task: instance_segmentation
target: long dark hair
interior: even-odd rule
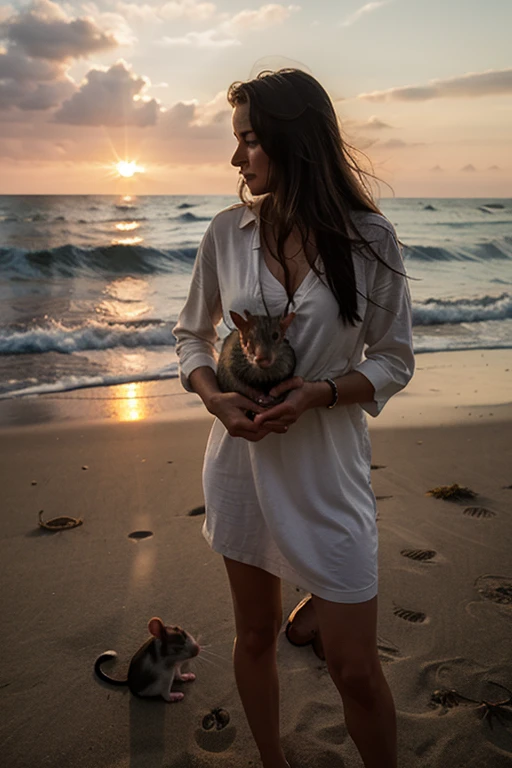
[[[263,222],[270,222],[277,247],[277,254],[271,250],[263,227],[262,233],[269,252],[283,266],[288,297],[292,303],[289,272],[284,254],[284,245],[293,228],[297,227],[306,255],[311,251],[307,244],[312,233],[324,267],[326,280],[337,301],[343,321],[352,325],[361,320],[357,307],[357,290],[352,254],[357,248],[367,247],[378,260],[385,263],[360,233],[350,217],[351,211],[381,212],[373,200],[366,176],[374,176],[361,169],[354,157],[355,150],[343,139],[335,110],[328,94],[315,78],[299,69],[282,69],[276,72],[262,72],[253,80],[232,83],[228,91],[228,100],[232,107],[249,102],[249,114],[252,127],[270,161],[268,187],[270,194],[263,201],[260,214]],[[243,203],[251,205],[245,182],[240,179],[239,194]],[[310,262],[311,267],[319,274],[314,264]]]

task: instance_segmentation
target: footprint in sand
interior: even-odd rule
[[[497,515],[497,513],[491,510],[481,507],[469,507],[463,510],[463,514],[469,516],[479,518],[491,518]]]
[[[475,583],[475,587],[483,599],[488,600],[503,605],[512,605],[512,579],[499,576],[483,575],[478,577]]]
[[[378,653],[380,661],[387,663],[398,660],[401,656],[399,648],[391,642],[384,639],[379,636],[377,645],[378,649]]]
[[[153,532],[146,530],[142,530],[138,531],[135,531],[129,534],[127,536],[133,540],[139,540],[147,538],[153,536]]]
[[[394,615],[404,620],[414,623],[424,623],[427,619],[426,614],[422,612],[405,609],[396,605],[393,611]]]
[[[422,562],[426,562],[430,561],[434,558],[437,553],[433,550],[411,549],[405,549],[400,552],[401,556],[407,557],[414,560]]]
[[[200,506],[191,510],[186,514],[189,516],[197,516],[205,514],[205,508],[204,506]]]
[[[225,751],[230,747],[236,736],[236,728],[230,724],[230,716],[226,709],[220,708],[214,708],[202,718],[202,727],[197,729],[195,735],[198,746],[207,752],[218,753]]]

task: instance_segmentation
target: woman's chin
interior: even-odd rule
[[[247,187],[251,193],[253,197],[257,197],[266,194],[267,191],[262,185],[250,180],[245,182]]]

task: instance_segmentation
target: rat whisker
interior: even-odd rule
[[[225,657],[210,650],[205,650],[204,653],[208,656],[213,656],[223,661],[227,661],[227,659]],[[203,648],[200,649],[203,651]]]
[[[203,662],[219,668],[221,668],[221,666],[212,660],[205,657],[198,656],[195,660],[197,662]]]

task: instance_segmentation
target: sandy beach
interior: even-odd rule
[[[201,463],[211,418],[196,396],[183,394],[177,381],[160,381],[0,401],[0,442],[2,602],[3,630],[0,641],[0,757],[8,768],[50,766],[54,768],[243,768],[261,765],[238,698],[231,662],[234,627],[229,590],[221,557],[211,551],[201,535]],[[379,648],[384,671],[396,701],[400,768],[506,768],[512,762],[512,706],[488,707],[511,698],[512,682],[511,650],[512,618],[512,351],[505,350],[419,354],[415,379],[370,424],[373,447],[373,484],[379,507]],[[282,725],[284,747],[292,768],[359,768],[362,764],[345,726],[341,702],[325,666],[309,648],[292,647],[282,633],[279,642]],[[95,679],[92,666],[99,653],[114,648],[119,655],[115,674],[123,674],[131,656],[147,637],[147,621],[154,615],[187,629],[206,649],[187,666],[198,675],[195,682],[176,685],[186,698],[175,704],[137,699],[124,688],[109,687]],[[426,494],[429,489],[456,483],[474,490],[473,499],[449,502]],[[53,533],[38,527],[40,509],[44,519],[67,515],[83,519],[81,527]],[[202,728],[204,715],[219,706],[229,713],[230,723],[222,730]],[[283,583],[283,621],[304,593],[294,585]],[[129,538],[136,531],[152,532],[144,539]]]

